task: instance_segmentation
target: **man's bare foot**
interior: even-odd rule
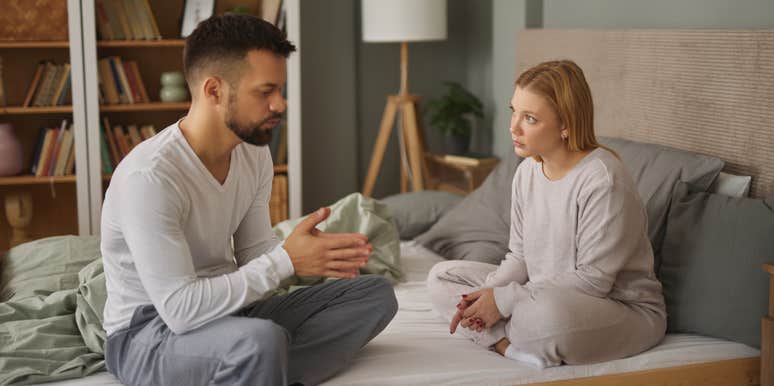
[[[499,354],[503,356],[505,356],[505,352],[507,348],[510,344],[510,342],[507,338],[503,338],[495,344],[495,351]]]

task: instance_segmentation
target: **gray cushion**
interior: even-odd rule
[[[460,202],[463,198],[462,196],[448,192],[428,190],[424,191],[399,194],[387,197],[381,200],[390,210],[393,220],[397,227],[401,239],[406,240],[411,239],[424,232],[437,222],[443,215]]]
[[[692,194],[686,184],[682,183],[676,187],[671,208],[668,217],[659,276],[663,285],[668,314],[668,331],[673,332],[690,332],[732,340],[756,347],[760,346],[760,318],[767,313],[769,276],[760,269],[764,262],[774,262],[774,196],[766,199],[738,198],[700,192]]]
[[[627,169],[633,178],[638,192],[643,200],[648,216],[648,233],[654,252],[656,270],[659,266],[661,245],[663,241],[666,218],[673,190],[679,181],[690,183],[694,188],[700,191],[707,191],[714,180],[724,166],[724,162],[718,158],[658,145],[638,142],[615,138],[599,137],[600,143],[609,147],[618,153]]]
[[[514,173],[521,159],[511,152],[487,178],[481,186],[469,195],[443,217],[425,233],[416,238],[418,242],[447,258],[479,261],[497,264],[503,259],[508,250],[512,182]]]

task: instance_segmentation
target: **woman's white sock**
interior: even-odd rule
[[[526,363],[535,367],[544,368],[558,366],[559,364],[548,361],[535,355],[530,353],[526,353],[515,349],[513,345],[509,345],[505,351],[504,356],[510,359]]]

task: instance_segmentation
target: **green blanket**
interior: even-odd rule
[[[60,236],[42,239],[13,248],[0,259],[0,373],[0,385],[36,383],[82,377],[104,369],[104,351],[105,333],[102,327],[102,316],[106,297],[105,282],[99,248],[99,239],[95,237]],[[398,233],[384,204],[353,193],[331,206],[331,217],[317,227],[321,230],[332,232],[357,232],[366,234],[375,248],[367,266],[361,272],[382,275],[394,281],[402,278],[399,263],[399,244]],[[293,278],[286,282],[281,292],[320,281],[312,278]],[[284,239],[300,219],[279,223],[274,230],[279,237]]]

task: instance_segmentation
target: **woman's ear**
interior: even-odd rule
[[[569,137],[569,133],[567,129],[563,127],[565,126],[563,125],[561,130],[560,133],[561,139],[567,141]]]

